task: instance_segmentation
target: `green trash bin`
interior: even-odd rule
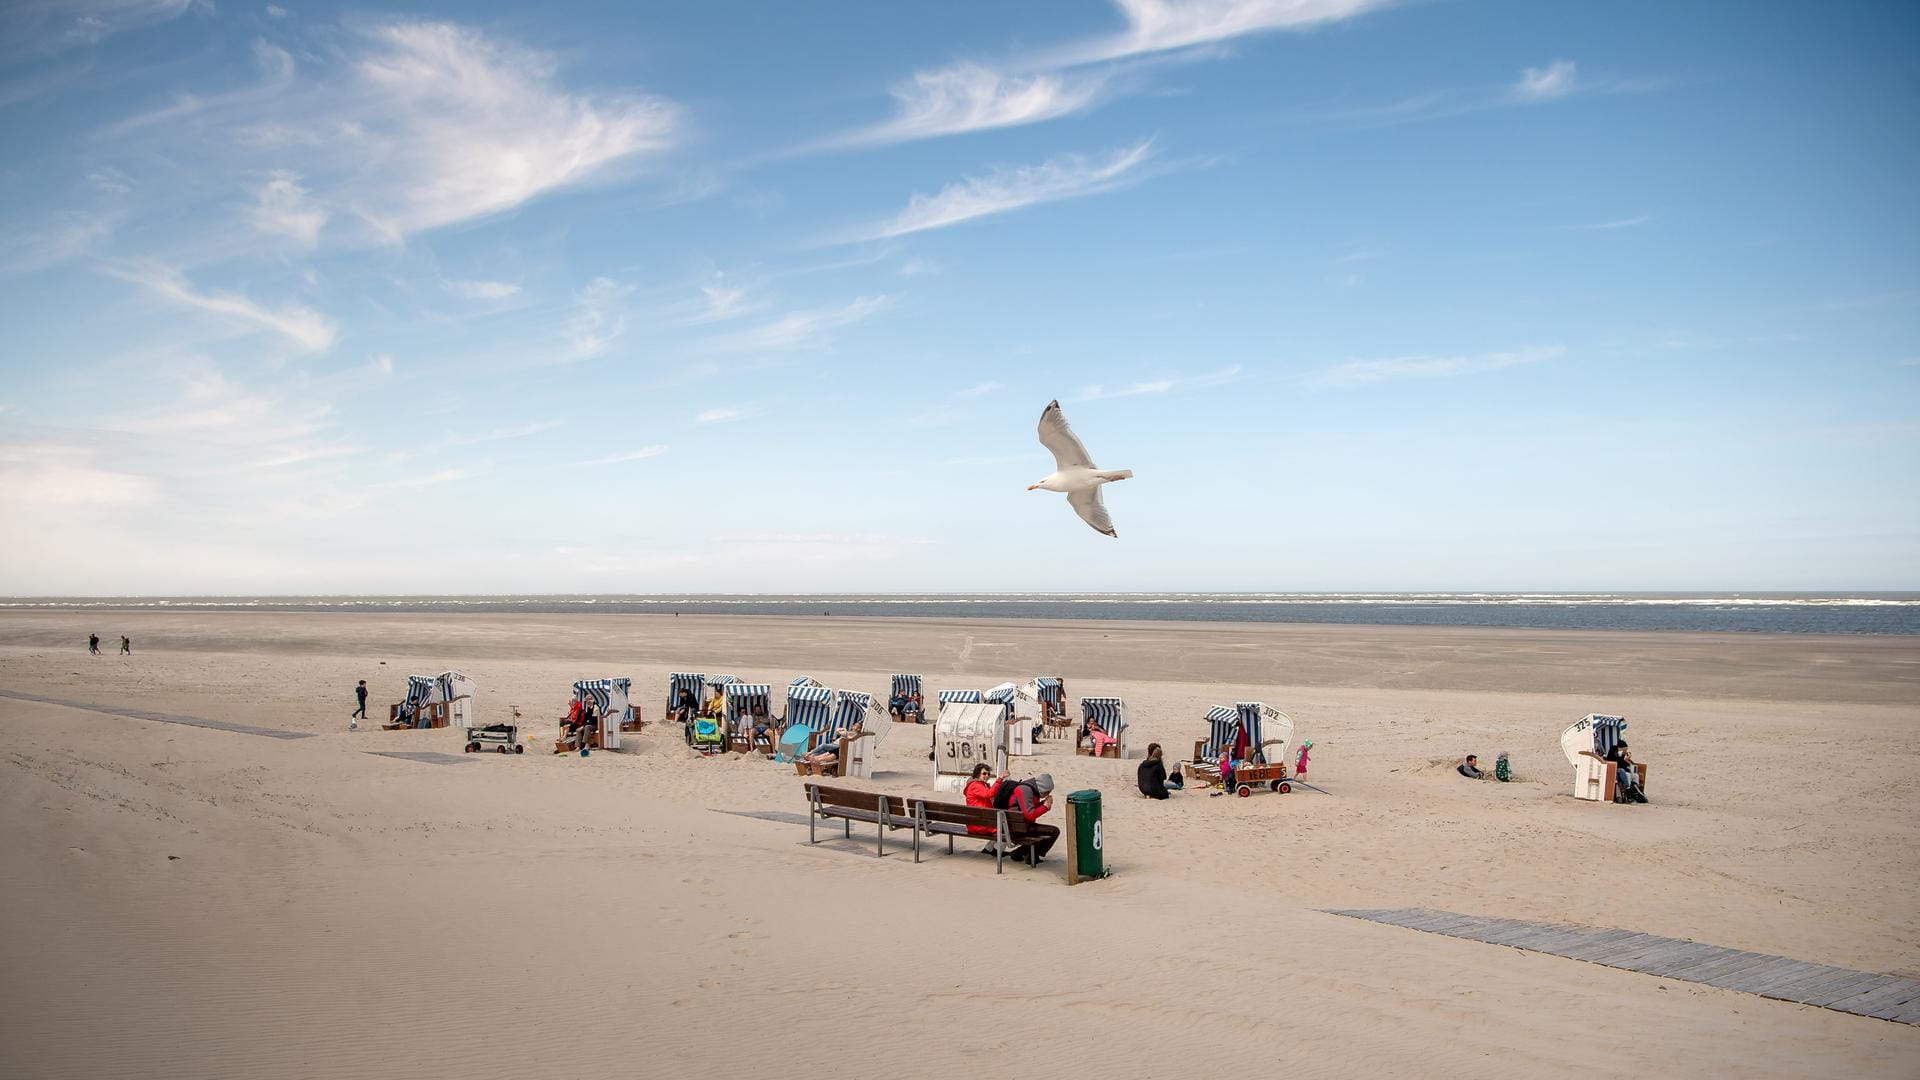
[[[1089,789],[1073,792],[1067,796],[1069,823],[1071,832],[1068,871],[1068,884],[1074,884],[1081,880],[1103,878],[1107,875],[1104,864],[1101,795],[1099,790]]]

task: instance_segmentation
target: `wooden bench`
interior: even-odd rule
[[[918,853],[918,834],[912,810],[902,798],[879,793],[807,783],[805,787],[812,812],[809,817],[809,844],[818,843],[817,826],[821,819],[840,819],[843,823],[844,837],[851,840],[851,826],[855,821],[876,825],[876,855],[884,858],[884,836],[887,831],[902,829],[916,829],[915,849]]]
[[[891,830],[912,829],[914,861],[920,863],[924,839],[938,834],[948,837],[950,854],[954,852],[956,837],[996,842],[996,873],[1004,873],[1005,854],[1010,847],[1026,843],[1031,836],[1025,817],[1006,811],[829,786],[809,782],[804,786],[811,809],[809,817],[809,844],[818,843],[817,826],[821,819],[841,819],[845,838],[851,839],[851,824],[856,821],[876,825],[876,855],[884,856],[884,834]],[[992,830],[986,836],[970,832],[970,826]]]

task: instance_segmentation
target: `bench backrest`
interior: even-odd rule
[[[988,808],[970,806],[956,803],[921,800],[918,804],[918,811],[925,822],[964,826],[978,826],[992,830],[996,829],[1001,812]],[[1019,813],[1007,812],[1005,818],[1009,836],[1020,836],[1026,832],[1027,821]]]
[[[808,783],[804,785],[810,802],[823,807],[835,807],[877,813],[884,811],[889,818],[904,821],[911,817],[911,809],[903,798],[880,793]]]

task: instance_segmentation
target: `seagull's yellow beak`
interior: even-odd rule
[[[1026,490],[1030,491],[1038,489],[1039,485],[1035,484],[1036,485],[1029,485]]]

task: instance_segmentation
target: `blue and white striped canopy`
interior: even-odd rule
[[[982,700],[986,703],[998,703],[1003,705],[1005,718],[1010,719],[1015,715],[1016,703],[1016,690],[1013,683],[1004,683],[982,692]]]
[[[763,704],[771,715],[771,685],[742,683],[735,681],[723,685],[725,715],[729,721],[736,722],[747,715],[756,701]]]
[[[891,680],[890,696],[917,695],[922,694],[922,676],[917,674],[892,674]]]
[[[706,681],[709,686],[723,686],[739,682],[735,676],[728,674],[716,674],[706,676]]]
[[[1592,723],[1594,742],[1594,751],[1604,759],[1623,741],[1623,733],[1628,721],[1621,717],[1592,714],[1588,718]]]
[[[704,699],[707,678],[704,674],[675,672],[670,674],[667,701],[668,710],[678,707],[679,692],[684,689],[692,693],[697,705]]]
[[[1209,725],[1208,739],[1201,758],[1209,760],[1218,757],[1220,753],[1232,746],[1240,724],[1239,714],[1236,709],[1225,706],[1211,706],[1204,717]]]
[[[808,676],[800,676],[793,679],[788,685],[798,687],[819,687],[823,685]]]
[[[789,687],[785,723],[790,724],[804,724],[816,730],[823,729],[832,714],[833,693],[830,689],[815,685],[796,685]]]
[[[1042,676],[1035,678],[1034,682],[1038,700],[1057,709],[1063,704],[1063,678]]]
[[[841,691],[838,695],[835,714],[836,722],[843,728],[857,722],[862,722],[872,707],[872,696],[863,692],[853,691]]]
[[[1262,746],[1262,719],[1265,705],[1258,702],[1240,702],[1235,705],[1239,720],[1246,733],[1249,746],[1257,750]]]
[[[938,702],[943,705],[950,703],[980,703],[984,700],[980,690],[943,690],[938,693]]]
[[[462,689],[455,680],[465,680],[465,676],[455,672],[447,672],[435,677],[435,683],[438,694],[437,700],[451,702],[462,695]]]
[[[1117,697],[1082,697],[1083,717],[1100,727],[1110,735],[1117,737],[1124,726],[1123,700]]]
[[[606,716],[612,707],[612,696],[617,690],[624,702],[630,694],[631,680],[626,678],[575,681],[573,685],[573,698],[580,700],[591,700],[601,716]],[[632,716],[631,703],[623,705],[621,722],[630,721]]]

